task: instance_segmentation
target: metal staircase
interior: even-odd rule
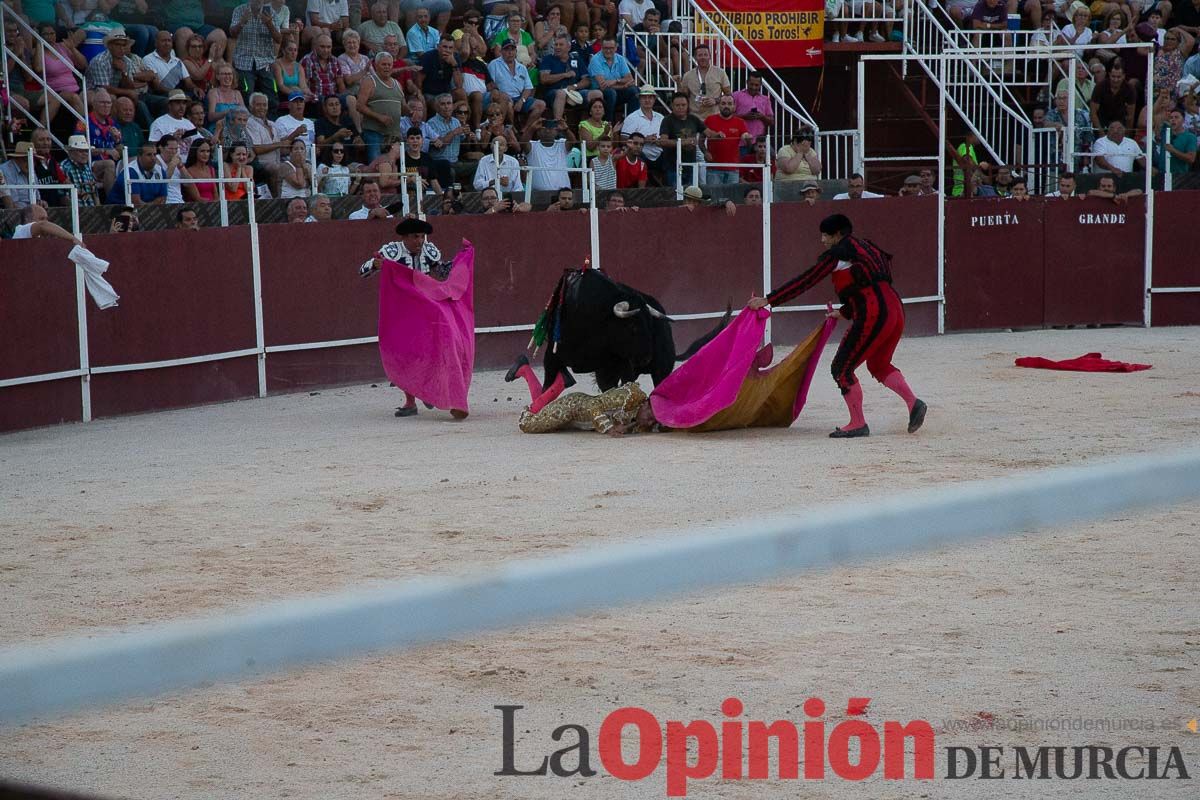
[[[764,75],[763,90],[771,99],[775,117],[773,129],[769,131],[773,150],[788,142],[792,134],[807,128],[816,134],[815,148],[822,162],[822,179],[843,180],[860,168],[857,130],[822,131],[812,116],[775,70],[769,66],[755,68],[748,53],[763,63],[754,46],[719,9],[703,7],[694,0],[677,3],[675,21],[681,22],[680,32],[661,32],[653,35],[622,28],[623,36],[634,41],[644,55],[635,71],[639,84],[653,87],[662,96],[676,90],[680,77],[697,65],[692,55],[694,46],[701,43],[709,46],[713,64],[727,72],[733,92],[745,87],[748,75],[756,71]]]

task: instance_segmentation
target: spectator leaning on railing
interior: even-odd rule
[[[1168,113],[1166,122],[1155,136],[1154,145],[1154,165],[1160,172],[1169,171],[1174,176],[1182,175],[1194,168],[1197,158],[1197,136],[1185,127],[1182,110],[1174,109]],[[1169,167],[1166,161],[1169,154]]]

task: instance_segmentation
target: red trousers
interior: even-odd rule
[[[891,364],[893,355],[903,333],[905,317],[902,302],[890,283],[882,282],[858,291],[847,301],[851,314],[851,325],[844,335],[831,365],[832,376],[844,395],[856,381],[854,371],[865,362],[870,373],[877,381],[884,382],[896,368]]]

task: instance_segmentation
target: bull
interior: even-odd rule
[[[656,386],[672,372],[677,361],[685,360],[711,339],[729,322],[729,310],[715,329],[701,337],[681,354],[676,354],[670,318],[662,305],[656,298],[613,280],[599,270],[587,268],[581,270],[566,270],[559,282],[543,317],[547,344],[545,357],[543,389],[548,389],[561,372],[568,386],[572,384],[571,373],[593,373],[598,389],[606,391],[648,373]]]

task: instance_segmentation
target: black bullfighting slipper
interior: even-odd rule
[[[829,434],[829,438],[851,438],[866,437],[870,435],[869,426],[864,424],[863,426],[852,429],[847,429],[837,428]]]
[[[516,380],[518,376],[518,372],[521,368],[521,367],[529,365],[529,361],[527,355],[520,355],[510,369],[509,369],[504,378],[505,382],[512,382]]]
[[[927,405],[924,401],[917,399],[910,413],[908,426],[907,429],[908,433],[914,433],[919,430],[923,423],[927,412]]]
[[[416,406],[401,406],[403,407],[398,407],[394,415],[396,417],[408,417],[418,415],[418,410]]]

